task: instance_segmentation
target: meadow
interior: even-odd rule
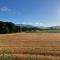
[[[13,56],[14,58],[15,56],[16,60],[21,60],[19,59],[24,60],[28,60],[26,59],[30,60],[28,59],[33,60],[60,60],[60,33],[26,33],[22,32],[24,33],[20,33],[8,34],[0,34],[0,49],[5,48],[3,49],[9,50],[9,51]]]

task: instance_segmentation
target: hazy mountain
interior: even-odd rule
[[[37,27],[35,26],[23,24],[15,24],[18,26],[30,28]]]
[[[35,26],[24,24],[15,24],[18,26],[30,28],[37,27],[35,28],[47,29],[53,28],[56,29],[60,29],[60,26],[53,26],[49,27],[39,26]]]

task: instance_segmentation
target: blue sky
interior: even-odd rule
[[[13,22],[17,24],[27,24],[39,26],[53,26],[60,25],[60,0],[0,0],[0,21],[8,21]]]

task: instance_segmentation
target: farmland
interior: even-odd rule
[[[60,33],[15,33],[13,34],[0,34],[0,48],[4,48],[9,50],[14,56],[22,57],[26,57],[24,58],[31,56],[37,56],[41,58],[41,60],[42,60],[46,59],[44,60],[53,60],[51,59],[55,60],[58,59],[56,60],[60,60],[59,56],[60,58]],[[44,57],[44,59],[42,58]]]

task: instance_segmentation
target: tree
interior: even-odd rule
[[[17,32],[16,29],[16,25],[14,23],[10,22],[4,22],[0,21],[0,33],[6,34],[7,33],[13,33]]]
[[[21,30],[20,26],[16,26],[16,32],[21,32]]]
[[[8,27],[10,33],[12,33],[16,32],[16,25],[14,23],[10,22],[6,22],[6,26]]]
[[[9,30],[6,26],[5,22],[0,21],[0,33],[4,33],[2,34],[7,33],[9,32]]]

